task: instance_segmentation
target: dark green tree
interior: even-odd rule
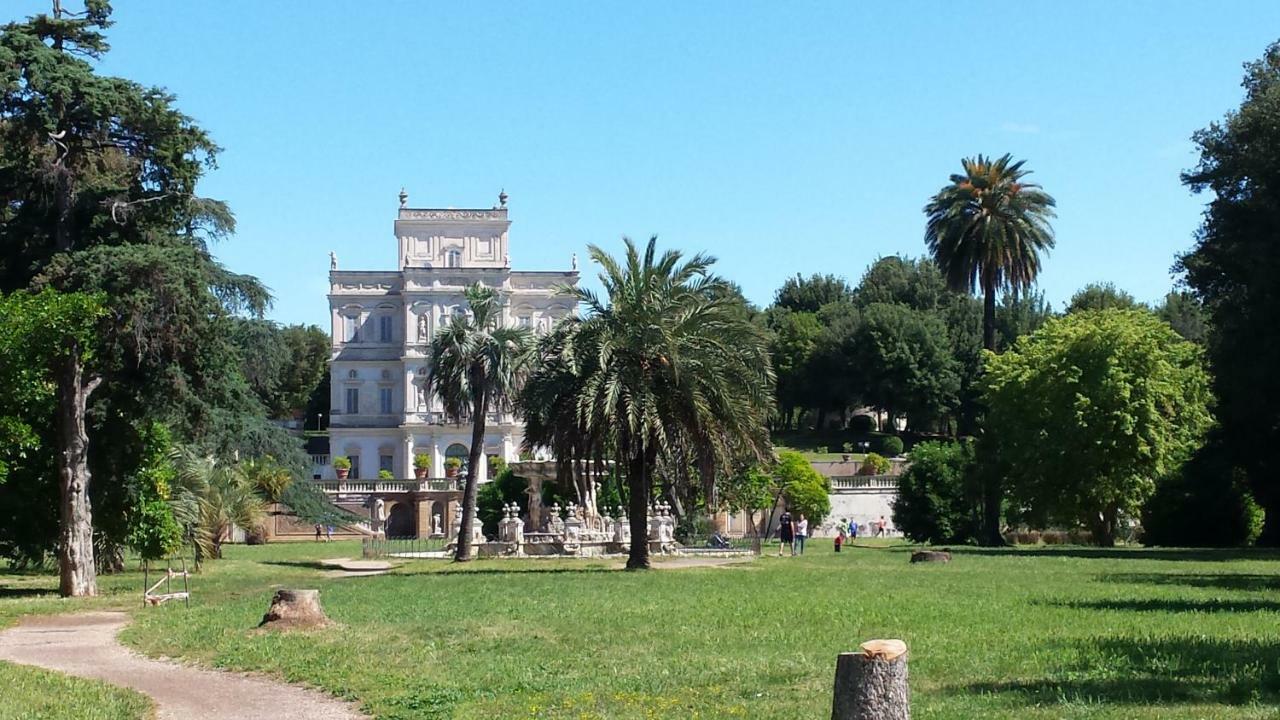
[[[946,327],[940,317],[901,305],[875,304],[866,308],[848,351],[852,372],[861,380],[863,401],[886,412],[890,420],[905,415],[916,430],[928,429],[956,407],[960,388],[959,365],[952,355]]]
[[[1088,284],[1072,296],[1067,305],[1065,312],[1070,313],[1091,310],[1102,310],[1115,309],[1122,310],[1145,309],[1131,294],[1119,288],[1113,282],[1095,282]]]
[[[1266,522],[1259,544],[1280,546],[1280,372],[1280,345],[1275,336],[1280,323],[1280,215],[1280,97],[1280,42],[1269,46],[1261,58],[1245,65],[1244,98],[1239,108],[1193,135],[1201,155],[1197,166],[1183,175],[1183,182],[1194,192],[1209,192],[1210,201],[1192,249],[1180,258],[1176,269],[1182,271],[1191,290],[1203,301],[1210,325],[1208,348],[1224,441],[1245,472],[1257,500],[1266,511]]]
[[[1156,310],[1157,315],[1170,324],[1183,338],[1202,345],[1206,343],[1209,335],[1209,321],[1203,305],[1194,294],[1186,291],[1169,292]]]
[[[893,503],[893,523],[909,538],[916,542],[945,543],[977,543],[982,521],[982,504],[981,489],[974,477],[974,452],[971,442],[955,442],[949,443],[929,442],[917,445],[912,449],[910,465],[900,478],[898,493]]]
[[[305,410],[311,397],[327,373],[327,363],[330,353],[330,339],[327,333],[312,325],[295,325],[283,326],[268,320],[253,318],[234,318],[232,338],[239,355],[243,375],[270,416],[279,419],[291,418]]]
[[[843,278],[828,274],[815,274],[806,279],[798,274],[793,278],[788,278],[776,293],[774,305],[798,312],[816,312],[824,305],[849,299],[852,290]]]

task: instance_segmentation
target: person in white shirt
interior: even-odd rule
[[[803,554],[804,550],[805,539],[807,538],[809,525],[806,515],[800,514],[798,519],[795,523],[793,554]]]

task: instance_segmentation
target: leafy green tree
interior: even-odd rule
[[[893,524],[914,542],[944,543],[976,543],[981,529],[982,504],[981,489],[974,481],[974,450],[971,442],[928,442],[914,446],[910,465],[899,479],[898,493],[893,502]]]
[[[793,278],[788,278],[775,295],[774,305],[794,311],[815,313],[824,305],[850,299],[851,289],[843,278],[828,274],[815,274],[806,279],[798,274]]]
[[[1157,315],[1170,324],[1176,332],[1185,339],[1202,345],[1206,343],[1209,333],[1209,321],[1202,303],[1194,294],[1186,291],[1175,291],[1167,294],[1156,310]]]
[[[816,471],[804,456],[795,451],[785,451],[778,454],[778,462],[772,473],[789,510],[805,515],[814,527],[820,524],[830,512],[830,480]]]
[[[472,436],[466,474],[461,525],[454,560],[462,563],[471,559],[472,520],[477,501],[478,471],[483,454],[487,415],[491,409],[509,411],[526,375],[532,344],[532,333],[526,328],[502,326],[502,301],[496,290],[476,284],[465,291],[469,310],[465,317],[456,317],[436,335],[431,344],[428,384],[440,397],[447,414],[458,422],[468,416],[472,424]]]
[[[73,457],[97,482],[78,474],[77,487],[88,488],[98,508],[97,538],[105,547],[124,542],[128,482],[143,462],[140,429],[157,420],[171,427],[175,433],[219,450],[251,450],[282,445],[281,431],[266,424],[241,375],[226,339],[230,312],[261,312],[269,297],[257,280],[229,272],[210,257],[208,243],[230,234],[235,222],[225,204],[196,195],[197,181],[212,164],[218,148],[194,122],[173,107],[173,97],[165,91],[94,72],[107,47],[102,31],[110,25],[108,2],[87,0],[81,13],[71,13],[55,2],[53,13],[0,27],[0,247],[0,290],[52,287],[65,292],[102,292],[111,322],[100,324],[94,336],[94,371],[101,382],[95,393],[81,393],[92,404],[83,434],[83,453],[61,453],[52,441],[32,451],[47,457]],[[94,565],[92,547],[80,547],[90,531],[83,527],[73,544],[45,534],[29,544],[77,553],[83,566]],[[39,499],[40,474],[25,473],[14,482],[33,492],[20,493],[27,499]],[[76,595],[94,592],[92,578],[80,576],[63,589]],[[68,391],[75,383],[75,363],[64,365],[60,382]],[[32,516],[51,512],[47,503],[26,508]],[[80,367],[80,383],[89,377],[85,367]]]
[[[996,311],[997,293],[1006,289],[1018,294],[1030,289],[1039,273],[1042,255],[1055,246],[1050,222],[1055,216],[1055,200],[1037,184],[1025,180],[1030,171],[1023,169],[1024,161],[1016,162],[1007,154],[993,160],[982,155],[962,160],[963,173],[952,175],[950,184],[939,191],[923,209],[927,217],[925,242],[951,288],[966,293],[980,287],[983,297],[983,348],[993,352],[998,349],[996,335]],[[985,500],[986,542],[995,545],[1004,544],[999,532],[1000,488],[992,485]]]
[[[775,507],[780,497],[781,490],[773,475],[760,465],[753,464],[742,468],[725,478],[720,489],[720,496],[724,509],[731,513],[746,512],[753,533],[761,537],[767,534],[760,526],[763,518],[758,518],[757,514],[764,513],[764,517],[768,517],[768,511]]]
[[[1000,356],[988,355],[985,379],[987,412],[984,451],[995,452],[1002,467],[1017,469],[1006,479],[1015,500],[1028,509],[1030,517],[1044,521],[1079,523],[1090,529],[1097,544],[1113,545],[1121,517],[1136,517],[1159,479],[1177,471],[1201,441],[1211,422],[1209,381],[1198,347],[1181,339],[1168,325],[1146,311],[1084,311],[1053,320]]]
[[[546,373],[574,399],[576,418],[567,431],[591,440],[589,456],[610,452],[619,468],[625,468],[632,539],[627,568],[649,568],[646,510],[653,496],[655,470],[661,457],[670,462],[676,449],[685,448],[685,457],[692,455],[704,482],[714,482],[717,467],[732,467],[749,458],[763,460],[771,450],[764,422],[771,408],[774,383],[766,337],[759,327],[745,319],[737,302],[723,291],[726,282],[709,272],[714,259],[700,254],[686,261],[677,250],[657,254],[655,236],[642,252],[628,238],[621,261],[593,245],[589,255],[602,269],[600,278],[607,300],[584,288],[564,288],[586,307],[584,319],[565,321],[556,362],[546,362],[552,355],[543,351],[535,377]],[[540,415],[536,400],[524,405]],[[710,497],[707,508],[714,513],[717,499]],[[538,393],[543,402],[554,395]]]
[[[144,460],[136,475],[131,480],[131,494],[133,498],[127,520],[128,526],[127,544],[144,560],[159,560],[170,556],[181,548],[183,541],[182,529],[176,521],[170,504],[172,487],[177,474],[172,459],[173,448],[171,436],[163,425],[153,424],[141,434],[145,445]]]
[[[784,308],[771,308],[768,314],[768,323],[773,334],[771,348],[771,354],[777,376],[777,400],[783,428],[791,427],[795,412],[799,408],[809,407],[813,398],[813,378],[810,366],[823,328],[815,313],[790,311]]]
[[[862,382],[862,397],[865,402],[886,412],[891,420],[905,414],[915,429],[922,429],[932,424],[957,406],[960,382],[958,365],[950,350],[946,327],[938,316],[897,305],[876,304],[867,307],[862,313],[862,322],[853,336],[849,354],[852,371]]]
[[[105,313],[100,295],[66,294],[47,290],[34,294],[18,291],[0,301],[0,316],[6,319],[0,326],[0,377],[9,382],[20,405],[11,404],[0,424],[0,430],[12,444],[3,450],[3,480],[13,481],[15,464],[42,471],[55,463],[31,463],[26,457],[41,448],[41,428],[52,428],[51,439],[45,431],[56,461],[59,517],[58,556],[61,593],[65,596],[89,596],[97,594],[88,458],[88,441],[85,422],[87,400],[102,382],[95,370],[95,336]],[[38,476],[29,480],[35,485],[41,481]]]
[[[240,358],[242,373],[270,417],[281,419],[291,418],[305,409],[310,398],[327,373],[327,364],[330,354],[330,339],[327,333],[312,325],[297,325],[283,326],[267,320],[252,318],[233,318],[232,338]]]
[[[873,304],[901,304],[917,310],[931,311],[944,307],[949,301],[950,292],[937,264],[926,258],[914,259],[901,256],[880,257],[869,267],[852,293],[854,304],[864,308]]]
[[[1193,135],[1201,155],[1197,166],[1184,174],[1182,180],[1193,192],[1209,192],[1211,197],[1193,248],[1179,259],[1178,266],[1191,290],[1204,302],[1210,325],[1208,352],[1214,372],[1214,390],[1220,402],[1216,410],[1228,448],[1246,474],[1257,501],[1268,513],[1259,545],[1280,546],[1280,372],[1280,347],[1275,334],[1280,324],[1280,243],[1275,242],[1280,224],[1280,124],[1280,43],[1273,43],[1258,60],[1245,65],[1244,98],[1239,108]]]
[[[1131,294],[1119,288],[1113,282],[1095,282],[1088,284],[1074,294],[1067,304],[1066,313],[1071,313],[1092,310],[1105,310],[1112,309],[1125,310],[1146,309]]]

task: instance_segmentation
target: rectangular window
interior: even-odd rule
[[[344,324],[344,331],[345,341],[349,343],[354,343],[359,342],[359,316],[344,316],[343,320]]]
[[[350,479],[359,479],[360,457],[357,455],[349,455],[348,458],[351,462],[351,466],[348,477]]]
[[[388,343],[392,342],[392,318],[389,316],[383,316],[379,318],[380,341],[384,343]]]
[[[390,414],[393,412],[392,399],[392,388],[379,388],[380,410],[381,414]]]
[[[379,455],[379,467],[380,471],[384,470],[389,472],[393,472],[393,455],[385,454]]]
[[[346,408],[345,412],[348,414],[359,414],[359,392],[358,388],[346,388]]]

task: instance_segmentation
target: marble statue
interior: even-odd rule
[[[571,259],[571,268],[574,272],[578,270],[578,261],[576,253],[573,253]]]
[[[329,252],[330,262],[330,270],[337,270],[338,266],[337,262],[336,253],[332,251]]]
[[[441,513],[434,513],[432,520],[432,536],[443,536],[442,522]]]
[[[417,327],[417,335],[419,341],[425,341],[428,337],[428,320],[425,313],[418,316]]]

